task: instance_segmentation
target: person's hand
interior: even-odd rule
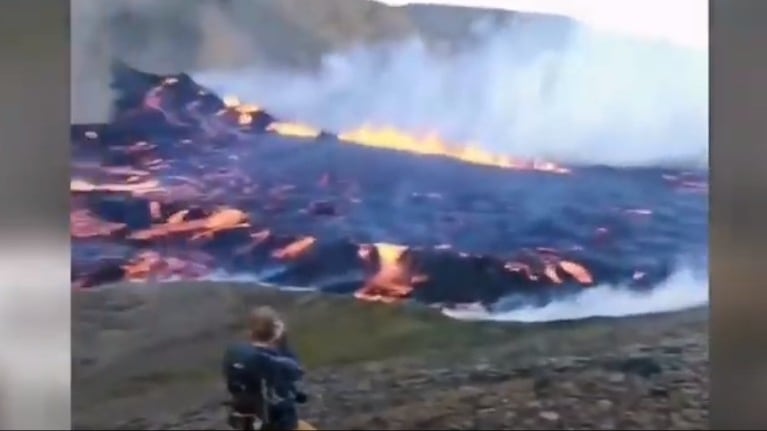
[[[273,342],[276,344],[280,344],[282,341],[285,335],[285,326],[284,322],[280,320],[276,322],[275,335]]]

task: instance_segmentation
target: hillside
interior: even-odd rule
[[[477,25],[523,24],[531,21],[549,23],[554,30],[566,27],[564,18],[532,15],[520,15],[507,11],[426,5],[392,7],[369,0],[329,0],[317,1],[295,0],[235,0],[207,1],[164,0],[160,2],[149,0],[72,0],[72,96],[73,118],[76,122],[102,121],[107,114],[110,98],[108,87],[108,72],[111,59],[118,58],[144,70],[162,73],[247,66],[285,67],[306,69],[316,67],[324,55],[362,44],[397,41],[414,37],[443,52],[457,49],[473,40]]]
[[[218,361],[225,343],[242,334],[241,318],[250,305],[272,304],[287,316],[292,341],[309,370],[306,388],[312,398],[301,415],[321,429],[535,429],[563,428],[700,429],[706,425],[708,392],[707,317],[703,310],[618,320],[606,319],[543,325],[457,322],[421,308],[372,305],[338,297],[279,292],[250,285],[226,283],[182,283],[166,285],[120,285],[96,291],[76,292],[73,297],[73,419],[75,429],[209,429],[222,426],[224,397],[218,375]]]
[[[394,7],[368,0],[328,0],[307,2],[303,0],[219,1],[186,2],[182,0],[168,0],[161,3],[137,0],[119,0],[106,4],[92,0],[74,0],[73,5],[73,25],[77,43],[90,42],[95,33],[85,34],[86,26],[99,32],[109,49],[140,67],[183,69],[228,66],[227,62],[263,63],[301,67],[314,65],[323,54],[348,48],[357,44],[393,41],[416,36],[429,43],[460,43],[471,37],[473,29],[480,20],[493,25],[513,22],[521,17],[509,11],[430,5]],[[555,17],[536,17],[540,19],[561,21]]]

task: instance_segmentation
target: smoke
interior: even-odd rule
[[[115,57],[148,71],[167,72],[198,70],[202,83],[265,107],[286,118],[307,122],[332,130],[350,129],[365,123],[390,124],[415,133],[434,130],[453,142],[473,141],[493,151],[523,157],[539,157],[561,162],[636,165],[679,163],[707,166],[707,72],[707,50],[691,44],[673,44],[646,31],[619,32],[601,21],[571,14],[590,23],[573,26],[560,19],[565,31],[557,31],[550,20],[539,18],[512,20],[505,27],[479,26],[480,41],[452,55],[433,51],[434,46],[416,39],[402,43],[369,45],[325,55],[319,70],[282,69],[269,65],[291,63],[293,57],[320,55],[327,48],[318,37],[283,24],[271,8],[279,2],[207,2],[132,0],[72,0],[72,122],[94,122],[107,120],[113,96],[109,88],[109,65]],[[696,11],[688,7],[678,13],[647,14],[633,24],[647,30],[662,22],[667,33],[685,26],[668,21],[686,11],[692,21],[698,22]],[[565,33],[567,40],[551,42]],[[592,14],[605,8],[587,8]]]
[[[71,102],[71,122],[89,122],[103,121],[107,118],[113,96],[109,91],[109,52],[108,47],[104,39],[100,37],[103,33],[103,18],[105,9],[98,7],[90,7],[93,0],[72,0],[71,13]],[[97,4],[106,4],[101,1]]]
[[[553,302],[543,307],[530,307],[518,308],[511,311],[501,311],[493,312],[466,310],[443,310],[444,314],[453,318],[467,320],[484,320],[530,322],[544,322],[581,319],[595,317],[618,317],[677,311],[702,306],[708,304],[708,284],[706,276],[686,268],[678,271],[662,284],[647,292],[642,293],[626,288],[605,285],[587,289],[572,299]]]
[[[259,58],[249,36],[217,2],[210,1],[192,2],[185,0],[164,0],[160,2],[152,0],[71,0],[71,121],[77,123],[108,121],[114,96],[109,87],[112,61],[119,59],[139,68],[158,73],[171,73],[211,65],[221,68],[238,67],[253,63]]]
[[[417,39],[404,43],[361,46],[351,50],[326,56],[318,73],[259,68],[223,72],[207,71],[195,77],[215,91],[237,95],[243,100],[263,106],[280,116],[332,130],[343,130],[369,123],[392,125],[413,133],[436,131],[448,141],[473,142],[498,153],[566,162],[623,166],[677,164],[707,166],[708,95],[707,52],[693,48],[676,46],[656,39],[622,35],[575,24],[562,44],[552,44],[551,24],[512,25],[485,31],[479,42],[462,51],[448,55],[433,52]]]
[[[622,317],[671,312],[705,306],[710,298],[706,273],[684,266],[665,281],[651,290],[643,292],[624,286],[602,285],[584,289],[582,293],[571,298],[558,300],[541,307],[531,306],[509,306],[507,301],[502,300],[490,311],[482,309],[443,309],[442,313],[448,317],[460,320],[522,322],[530,323],[574,320],[603,317]],[[279,268],[255,274],[251,273],[232,273],[219,270],[205,278],[210,281],[245,283],[250,286],[254,283],[264,287],[277,288],[284,291],[303,292],[316,291],[316,286],[290,286],[268,283],[263,280],[279,272]],[[168,281],[184,281],[172,279]]]

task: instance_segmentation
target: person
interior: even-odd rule
[[[229,346],[224,356],[224,373],[228,390],[232,397],[232,408],[242,417],[257,417],[260,421],[260,430],[296,430],[299,426],[296,403],[306,403],[306,395],[297,388],[298,381],[303,377],[304,371],[297,356],[288,343],[284,322],[280,318],[276,311],[269,307],[259,307],[251,311],[249,318],[249,340],[235,343]],[[256,425],[249,424],[242,426],[246,429],[255,429]]]

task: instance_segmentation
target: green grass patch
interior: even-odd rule
[[[240,302],[238,313],[244,315],[249,307],[256,305],[269,305],[275,307],[284,317],[288,324],[290,341],[308,367],[332,366],[371,360],[380,360],[396,357],[429,354],[459,354],[476,346],[511,338],[514,332],[514,326],[489,323],[455,321],[441,315],[434,310],[404,304],[392,305],[365,303],[345,298],[311,295],[290,295],[259,292],[247,295],[248,300]],[[243,325],[236,325],[237,329],[244,330]]]

